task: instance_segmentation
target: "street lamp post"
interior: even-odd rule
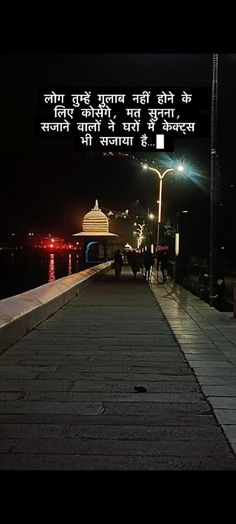
[[[154,214],[148,210],[150,209],[148,207],[147,216],[147,248],[150,249],[150,243],[151,239],[150,238],[151,232],[149,226],[149,222],[155,218]]]
[[[158,203],[157,218],[158,216],[157,227],[157,250],[159,245],[160,237],[160,228],[162,212],[162,201],[163,181],[165,175],[171,172],[174,172],[174,168],[170,168],[163,170],[158,169],[150,166],[144,163],[143,167],[144,169],[148,169],[154,172],[158,175],[159,181],[159,198],[157,202]],[[184,169],[182,165],[177,166],[178,171],[183,171],[183,168]]]
[[[216,174],[217,152],[217,139],[218,107],[218,54],[213,54],[212,86],[211,122],[211,168],[210,191],[210,241],[209,264],[209,300],[210,306],[214,307],[215,305],[217,296],[215,288],[216,258]]]

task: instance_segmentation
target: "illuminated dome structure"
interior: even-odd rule
[[[94,208],[84,216],[83,221],[83,231],[72,235],[78,237],[84,237],[84,258],[86,264],[97,263],[107,260],[108,254],[108,239],[112,237],[118,237],[118,235],[113,233],[109,233],[109,221],[107,217],[101,210],[98,204],[98,200],[96,199]]]
[[[84,216],[83,223],[83,231],[75,234],[72,236],[99,236],[106,237],[108,236],[113,237],[117,237],[118,235],[109,232],[109,221],[107,217],[101,210],[98,205],[98,200],[96,200],[94,208]]]

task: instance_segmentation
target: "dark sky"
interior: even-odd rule
[[[73,139],[54,138],[42,139],[36,137],[34,131],[34,119],[38,109],[38,89],[45,87],[95,86],[126,87],[130,86],[211,87],[212,54],[198,54],[65,54],[9,53],[1,56],[1,128],[3,132],[1,141],[2,177],[1,186],[2,192],[1,221],[4,232],[35,230],[69,235],[80,230],[83,214],[93,207],[95,198],[99,198],[100,206],[117,210],[129,209],[135,213],[135,201],[140,200],[140,207],[154,209],[157,181],[155,175],[143,173],[137,163],[125,158],[107,159],[100,155],[75,152]],[[176,139],[174,153],[178,156],[185,156],[195,167],[199,177],[195,180],[177,182],[170,177],[165,181],[163,214],[167,218],[180,209],[190,209],[190,224],[196,224],[196,235],[209,217],[209,201],[204,187],[208,185],[210,173],[210,145],[208,139]],[[236,56],[229,54],[220,55],[220,82],[219,95],[220,105],[219,146],[222,182],[226,188],[234,183],[235,159],[235,130],[236,104],[235,100],[236,82]],[[161,154],[152,154],[150,158],[159,160]],[[113,229],[124,227],[114,222]]]

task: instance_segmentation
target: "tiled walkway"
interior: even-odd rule
[[[135,282],[126,267],[120,281],[115,281],[112,270],[90,286],[58,312],[0,355],[0,469],[139,470],[219,470],[236,469],[236,458],[214,414],[212,406],[216,405],[216,416],[235,410],[226,408],[221,401],[227,397],[216,394],[215,387],[236,387],[236,369],[231,357],[235,346],[229,338],[231,325],[234,334],[234,323],[219,314],[181,288],[178,297],[169,284],[149,287],[140,277]],[[203,388],[202,392],[196,379],[197,375]],[[222,418],[223,427],[230,422]],[[230,423],[230,433],[235,434]],[[228,347],[223,346],[227,337]],[[222,329],[218,326],[221,319]]]
[[[171,283],[150,286],[185,356],[200,384],[203,392],[212,407],[216,417],[236,453],[236,320],[232,314],[224,314],[211,307],[180,286],[175,286]]]

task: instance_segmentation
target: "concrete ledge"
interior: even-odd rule
[[[38,287],[31,290],[0,301],[0,353],[24,335],[59,309],[74,297],[84,290],[93,280],[97,278],[111,267],[111,262],[106,262],[93,267]]]

